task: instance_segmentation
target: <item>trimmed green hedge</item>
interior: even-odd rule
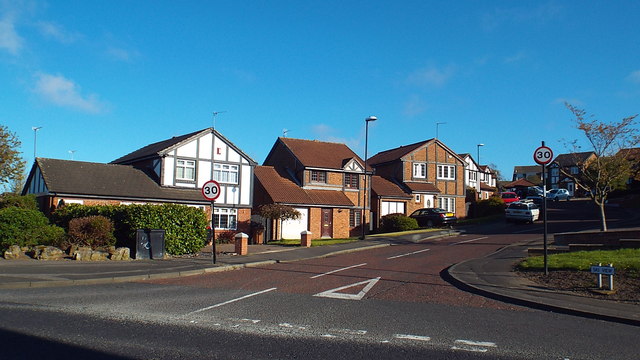
[[[206,237],[206,227],[208,222],[204,212],[198,208],[174,204],[152,205],[107,205],[87,206],[76,204],[69,204],[56,210],[52,215],[55,223],[67,229],[69,221],[74,218],[100,215],[108,218],[114,223],[115,229],[114,233],[116,237],[118,246],[133,246],[137,229],[165,229],[165,245],[167,253],[177,255],[195,253],[201,250],[205,243]]]
[[[499,214],[504,214],[505,205],[504,201],[500,198],[495,196],[493,196],[488,199],[478,201],[475,205],[475,217],[481,217]]]
[[[396,232],[414,230],[419,228],[417,221],[413,218],[411,218],[402,214],[390,214],[382,217],[382,223],[380,228],[381,232]]]
[[[12,245],[26,246],[45,245],[59,246],[64,241],[65,237],[64,229],[50,224],[48,219],[39,210],[28,209],[12,206],[0,209],[0,251],[3,253]]]

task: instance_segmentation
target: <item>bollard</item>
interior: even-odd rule
[[[248,253],[248,235],[244,233],[239,233],[235,235],[235,252],[239,255],[247,255]]]
[[[302,232],[301,233],[301,247],[311,247],[311,243],[312,243],[311,237],[312,233],[308,231],[304,231]]]

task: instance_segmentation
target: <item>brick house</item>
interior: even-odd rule
[[[460,156],[445,145],[439,139],[432,139],[380,152],[372,157],[368,161],[375,173],[372,192],[375,199],[371,206],[378,224],[381,217],[390,213],[402,213],[408,215],[417,209],[428,207],[439,207],[455,213],[459,217],[465,217],[465,198],[466,194],[465,181],[465,171],[466,163]]]
[[[343,238],[356,236],[361,232],[364,198],[364,161],[344,144],[279,137],[273,146],[262,166],[256,167],[255,176],[254,207],[269,204],[279,204],[291,206],[300,212],[301,216],[298,220],[278,221],[267,225],[267,238],[276,238],[299,239],[301,231],[310,231],[312,239],[323,238]]]
[[[211,217],[209,202],[202,197],[201,188],[206,181],[214,179],[221,184],[221,195],[215,202],[215,227],[217,231],[229,230],[249,233],[252,206],[253,174],[256,162],[223,136],[211,128],[157,142],[143,147],[108,164],[53,159],[37,158],[33,165],[22,194],[35,194],[43,213],[49,213],[62,204],[76,203],[87,205],[114,204],[113,205],[174,203],[200,207]]]
[[[578,177],[585,165],[594,160],[596,157],[594,151],[587,152],[562,154],[559,154],[547,167],[547,171],[548,185],[550,189],[554,189],[563,188],[568,190],[571,196],[579,196],[588,190],[586,189],[578,189],[577,185],[570,177],[563,174],[570,174]]]

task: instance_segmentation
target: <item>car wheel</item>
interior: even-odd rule
[[[434,224],[432,220],[428,220],[426,225],[427,225],[428,228],[433,227]]]

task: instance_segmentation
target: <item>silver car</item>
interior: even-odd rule
[[[571,197],[570,192],[566,189],[553,189],[547,192],[547,199],[557,201],[561,200],[565,200],[569,201]]]

